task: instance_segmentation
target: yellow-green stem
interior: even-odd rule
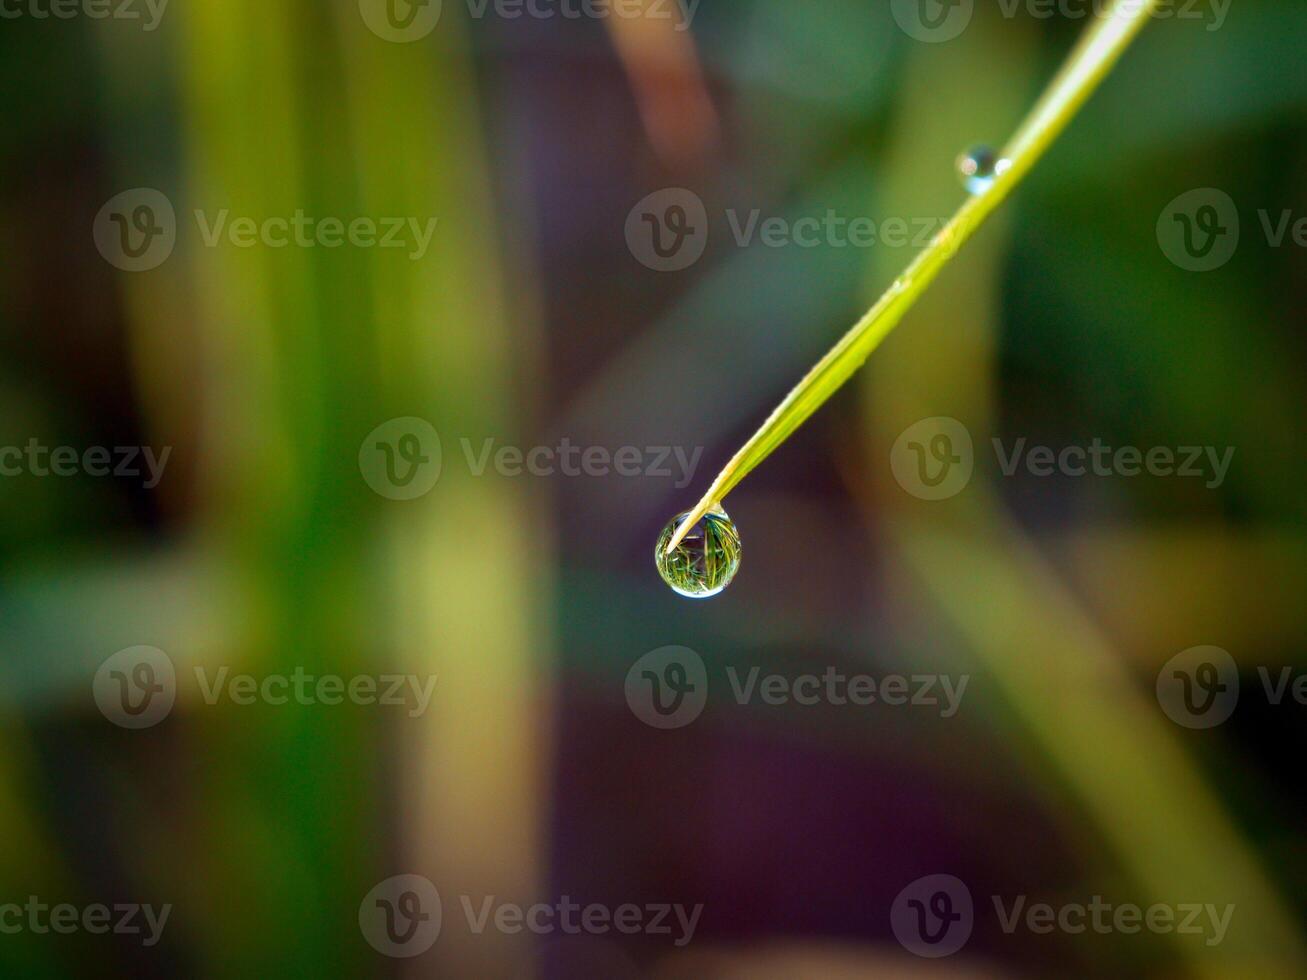
[[[1098,21],[1088,30],[1007,145],[1001,157],[1007,162],[988,189],[971,197],[867,313],[838,342],[790,392],[759,429],[730,460],[666,546],[669,554],[695,525],[847,381],[900,320],[958,250],[1025,177],[1102,81],[1157,7],[1158,0],[1114,0]]]

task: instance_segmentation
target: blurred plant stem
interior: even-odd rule
[[[1063,786],[1099,828],[1108,849],[1148,904],[1195,901],[1235,907],[1237,925],[1217,948],[1177,933],[1170,938],[1174,953],[1185,960],[1184,976],[1219,978],[1242,976],[1301,977],[1307,964],[1296,921],[1268,879],[1266,870],[1196,763],[1182,750],[1177,736],[1108,641],[1028,537],[989,494],[971,486],[971,503],[946,524],[900,513],[886,523],[896,547],[945,615],[960,631],[1015,710],[1024,730],[1041,749],[1039,761],[1053,770],[1054,779],[1040,782]],[[1111,881],[1111,867],[1092,869],[1100,881]]]
[[[370,327],[362,302],[339,285],[359,279],[359,262],[352,250],[201,247],[191,214],[267,217],[304,213],[349,215],[356,210],[348,171],[349,135],[332,122],[340,91],[328,68],[332,55],[325,14],[300,1],[267,9],[249,0],[201,0],[181,11],[180,37],[187,168],[186,199],[178,202],[180,240],[194,280],[203,380],[199,527],[222,569],[221,596],[233,612],[219,661],[258,673],[303,668],[313,674],[357,672],[373,648],[366,567],[363,500],[350,487],[351,437],[376,411],[376,388],[353,357]],[[218,706],[195,716],[207,762],[195,794],[198,826],[186,827],[197,862],[174,887],[185,890],[188,906],[230,909],[228,915],[200,915],[192,924],[206,975],[234,975],[252,961],[277,974],[365,971],[366,959],[334,917],[371,886],[357,843],[379,817],[355,786],[373,784],[378,729],[360,712],[292,704],[235,716]]]
[[[1049,811],[1075,805],[1097,832],[1082,874],[1105,896],[1127,882],[1132,891],[1117,901],[1234,904],[1236,925],[1217,949],[1180,934],[1156,939],[1180,965],[1176,975],[1197,977],[1290,976],[1300,971],[1303,953],[1296,927],[1256,853],[1131,668],[1077,596],[978,473],[963,492],[947,501],[921,501],[904,492],[884,467],[896,435],[921,417],[951,416],[964,420],[979,442],[997,426],[993,379],[1003,376],[996,346],[1007,223],[999,219],[985,227],[986,245],[960,258],[947,282],[926,296],[916,312],[922,327],[900,335],[865,372],[864,410],[879,476],[864,508],[893,555],[886,568],[907,568],[910,584],[889,586],[894,594],[926,593],[923,602],[902,602],[899,629],[911,636],[918,606],[937,632],[942,617],[974,657],[1016,720],[1004,726],[1002,709],[985,716],[1008,739],[1009,763],[1035,771],[1026,781],[1047,790]],[[906,68],[908,98],[881,191],[886,199],[907,200],[906,213],[922,213],[950,176],[922,177],[932,164],[955,150],[955,129],[975,119],[983,129],[1008,115],[1012,79],[1005,73],[1001,84],[983,74],[985,64],[1022,65],[1033,60],[1010,29],[996,29],[943,56],[917,57]],[[969,99],[920,123],[929,80],[950,91],[967,85]],[[1115,955],[1128,973],[1153,954],[1123,941]],[[867,276],[878,281],[888,271],[880,253]]]
[[[1098,86],[1154,12],[1159,0],[1114,0],[1089,29],[1001,154],[1008,164],[985,192],[972,196],[859,322],[810,370],[723,469],[668,542],[667,553],[672,552],[701,519],[796,430],[857,371],[965,243],[1026,176]]]
[[[402,868],[429,875],[443,894],[498,895],[501,900],[531,904],[543,889],[543,836],[550,759],[551,644],[542,609],[550,602],[544,492],[490,471],[476,477],[455,461],[458,441],[526,429],[514,380],[535,376],[529,353],[537,349],[527,277],[519,275],[509,290],[497,248],[497,225],[465,20],[448,9],[437,31],[422,45],[393,45],[360,30],[353,4],[340,8],[349,126],[353,133],[361,198],[370,213],[439,216],[439,229],[425,262],[399,262],[374,251],[367,299],[378,328],[375,345],[387,415],[404,415],[416,404],[446,437],[446,465],[435,490],[420,502],[385,506],[378,515],[378,551],[385,556],[388,634],[404,661],[440,677],[436,703],[395,745],[400,812],[412,815],[401,831]],[[422,960],[422,969],[449,975],[525,975],[532,942],[525,935],[475,935],[449,915],[436,948]]]
[[[640,110],[647,140],[665,165],[684,172],[703,168],[720,145],[720,122],[707,87],[704,74],[688,23],[661,15],[657,0],[643,0],[641,17],[612,17],[605,20],[615,47],[627,73]]]
[[[224,559],[237,618],[227,655],[276,671],[436,675],[436,693],[425,715],[291,705],[250,714],[245,726],[212,708],[203,715],[210,762],[202,798],[206,821],[226,830],[205,852],[191,884],[197,907],[235,910],[195,924],[209,972],[228,975],[255,961],[270,975],[360,975],[376,967],[355,922],[357,905],[376,882],[396,874],[423,873],[447,894],[487,892],[528,904],[536,897],[541,774],[548,749],[536,717],[547,710],[534,589],[543,589],[523,486],[487,476],[475,482],[449,465],[435,490],[418,501],[390,501],[370,492],[358,470],[359,442],[387,418],[420,415],[450,439],[513,431],[514,322],[499,277],[470,70],[459,20],[449,15],[426,44],[393,44],[371,33],[355,6],[294,2],[269,9],[247,0],[199,0],[182,15],[190,179],[183,213],[228,211],[233,219],[306,214],[349,222],[358,215],[438,222],[428,253],[419,258],[395,249],[197,246],[188,249],[198,287],[204,363],[206,540]],[[467,938],[450,924],[427,965],[453,975],[509,975],[521,965],[521,937],[495,935],[468,951]]]

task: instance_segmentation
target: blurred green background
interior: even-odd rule
[[[729,498],[745,549],[739,580],[719,599],[697,604],[673,596],[653,571],[651,546],[787,390],[910,261],[913,244],[741,244],[730,217],[941,220],[963,200],[953,158],[973,142],[1003,143],[1087,22],[979,0],[956,38],[927,44],[901,27],[902,2],[704,0],[685,21],[562,4],[405,3],[189,0],[106,18],[28,0],[3,8],[0,150],[0,447],[170,447],[161,478],[51,474],[20,460],[0,478],[0,903],[170,905],[162,937],[36,930],[0,913],[0,970],[5,976],[808,977],[950,976],[1231,977],[1303,976],[1307,808],[1297,758],[1306,707],[1268,697],[1261,678],[1304,668],[1304,251],[1291,230],[1277,246],[1263,223],[1307,218],[1307,5],[1253,0],[1152,23],[1067,134],[851,384]],[[919,706],[737,703],[730,681],[756,667],[764,673],[968,676],[956,716]],[[1235,448],[1227,478],[1003,474],[990,443]],[[1226,935],[1004,930],[990,896],[1039,902],[1234,906]],[[462,911],[495,903],[703,904],[694,938],[471,928]],[[195,678],[228,674],[437,677],[429,707],[210,699]],[[959,419],[975,441],[975,476],[956,497],[926,502],[897,483],[889,461],[900,433],[934,416]],[[915,957],[891,929],[891,906],[913,880],[942,872],[965,882],[976,903],[971,938],[948,958]],[[358,217],[436,223],[425,249],[206,239],[218,214],[260,222],[299,213],[348,225]],[[1201,644],[1227,649],[1239,667],[1240,700],[1226,723],[1194,730],[1170,720],[1155,691],[1173,656]],[[693,648],[706,664],[708,707],[691,725],[659,731],[628,704],[631,665],[666,644]],[[404,873],[429,878],[444,899],[440,938],[419,956],[384,956],[362,923],[373,887]],[[693,191],[708,215],[702,258],[678,272],[649,269],[627,231],[633,207],[664,187]],[[1242,235],[1228,263],[1202,273],[1171,261],[1159,223],[1178,195],[1216,188],[1236,207]],[[677,447],[694,472],[533,473],[475,462],[484,447],[559,447]],[[158,723],[134,731],[96,703],[108,657],[144,644],[176,665],[175,704]],[[389,420],[418,418],[440,434],[440,479],[416,499],[378,489],[373,434]],[[105,203],[139,187],[158,190],[175,209],[173,251],[139,272],[115,249]]]

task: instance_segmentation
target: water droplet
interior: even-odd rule
[[[724,510],[719,507],[707,513],[669,555],[665,551],[673,535],[689,515],[687,511],[673,519],[660,535],[655,550],[655,560],[660,575],[675,592],[688,598],[708,598],[719,594],[731,583],[739,569],[741,554],[740,538],[736,527]]]
[[[1011,161],[1005,158],[999,158],[991,148],[981,145],[970,148],[958,158],[956,166],[960,178],[967,191],[972,194],[979,194],[989,189],[997,177],[1006,171],[1011,165]]]

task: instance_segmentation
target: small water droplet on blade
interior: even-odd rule
[[[666,550],[671,538],[690,513],[682,513],[672,520],[660,535],[655,548],[655,561],[661,577],[676,593],[689,598],[709,598],[722,592],[733,580],[740,566],[741,546],[738,530],[723,509],[716,508],[705,515],[669,555]]]
[[[1001,158],[988,146],[978,145],[970,148],[959,157],[956,163],[956,170],[966,190],[973,195],[982,193],[992,186],[996,178],[1006,171],[1011,165],[1011,161],[1005,158]]]

